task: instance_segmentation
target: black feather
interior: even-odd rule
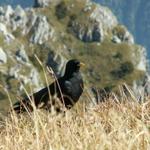
[[[13,108],[16,113],[20,113],[26,111],[33,111],[33,108],[32,101],[36,107],[40,107],[38,106],[42,104],[43,108],[51,108],[51,105],[49,104],[53,104],[55,103],[55,99],[49,97],[53,97],[55,95],[64,106],[68,109],[69,109],[74,106],[74,105],[79,99],[83,91],[83,80],[79,70],[80,70],[80,63],[79,61],[74,59],[67,62],[65,73],[63,77],[61,77],[56,81],[49,85],[49,87],[46,87],[37,92],[30,96],[30,98],[27,97],[20,101],[15,103]],[[49,96],[49,92],[50,90],[50,95],[52,96]]]

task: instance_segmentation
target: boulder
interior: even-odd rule
[[[32,68],[30,73],[29,76],[28,82],[33,84],[36,88],[40,88],[42,86],[42,82],[40,78],[39,72],[34,68]]]
[[[125,42],[130,44],[134,44],[134,39],[131,33],[122,25],[118,25],[114,27],[112,31],[113,35],[112,38],[112,42],[117,43]]]
[[[21,29],[25,28],[26,25],[28,20],[27,17],[25,10],[19,5],[18,5],[14,11],[13,17],[11,18],[13,30],[16,30],[19,26]]]
[[[36,20],[32,28],[31,29],[32,37],[31,35],[30,41],[35,44],[42,44],[50,38],[48,37],[53,37],[54,30],[52,28],[48,22],[46,16],[38,16],[36,19]]]
[[[102,25],[103,28],[107,30],[108,29],[110,29],[114,26],[118,24],[118,22],[116,18],[111,11],[107,8],[103,6],[97,4],[95,8],[91,14],[90,17],[91,20],[93,20]]]
[[[89,15],[86,19],[85,17],[85,22],[87,22],[87,24],[85,25],[78,21],[80,20],[74,19],[70,20],[69,25],[70,28],[71,26],[71,29],[76,36],[76,37],[85,42],[102,42],[104,38],[104,34],[107,34],[109,28],[110,29],[111,29],[118,24],[116,17],[114,16],[110,10],[105,7],[104,7],[100,5],[96,5],[95,9],[91,12],[90,17]],[[87,2],[88,5],[84,8],[84,12],[92,10],[91,9],[90,2]]]
[[[10,18],[13,16],[14,12],[13,8],[9,5],[8,6],[2,7],[0,7],[0,21],[7,23],[5,24],[10,24]]]
[[[7,56],[3,49],[1,47],[0,50],[0,64],[8,63],[7,62]]]
[[[143,79],[143,80],[138,81],[134,81],[133,84],[133,91],[135,95],[135,96],[139,102],[144,101],[146,97],[144,96],[150,95],[150,75],[147,73],[146,73]]]
[[[139,48],[139,53],[140,57],[139,55],[139,61],[136,65],[136,67],[137,69],[142,71],[147,72],[147,66],[148,62],[147,57],[147,52],[145,48],[144,47],[140,47],[142,48]]]
[[[71,25],[70,24],[71,30],[72,30],[76,37],[84,42],[101,42],[103,39],[103,30],[101,24],[97,23],[99,22],[94,22],[90,23],[90,22],[88,23],[92,25],[88,26],[86,26],[82,24],[81,25],[79,21],[78,23],[75,19],[74,23],[73,21]]]
[[[52,0],[35,0],[34,5],[34,7],[45,7],[49,6],[49,5]]]
[[[28,63],[29,61],[28,54],[27,56],[25,49],[24,51],[24,46],[21,47],[21,48],[16,51],[16,57],[17,61],[19,61],[23,63]]]
[[[1,32],[4,36],[6,42],[9,43],[15,39],[15,38],[12,34],[8,32],[6,25],[2,23],[0,23],[0,34]]]

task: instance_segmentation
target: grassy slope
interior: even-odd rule
[[[40,111],[36,111],[29,116],[28,114],[17,117],[12,113],[7,119],[6,117],[4,122],[0,122],[0,150],[9,150],[13,149],[18,150],[22,149],[39,150],[44,150],[51,149],[55,150],[59,149],[72,150],[77,150],[84,149],[91,150],[110,149],[115,150],[138,149],[142,150],[149,149],[150,145],[150,128],[149,123],[150,119],[149,112],[150,114],[149,108],[150,102],[148,98],[146,103],[139,104],[133,98],[129,97],[123,97],[122,95],[122,100],[125,100],[120,103],[115,102],[114,100],[118,101],[119,100],[114,98],[110,98],[105,102],[100,104],[93,107],[87,107],[85,110],[85,104],[78,103],[75,108],[68,112],[64,115],[58,115],[52,114],[45,112]]]

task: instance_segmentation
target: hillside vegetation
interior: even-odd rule
[[[31,114],[25,114],[17,116],[13,113],[9,114],[8,118],[5,118],[5,121],[0,122],[0,150],[9,150],[13,149],[18,150],[22,149],[39,150],[44,150],[51,149],[55,150],[59,149],[72,150],[81,150],[85,149],[92,150],[108,149],[117,150],[125,150],[129,149],[133,150],[137,149],[144,150],[149,149],[150,145],[150,125],[149,127],[150,118],[149,114],[150,114],[149,108],[150,102],[148,97],[144,97],[148,102],[139,104],[133,95],[129,96],[122,95],[122,99],[118,99],[114,94],[105,102],[98,105],[90,106],[85,105],[85,102],[79,105],[79,104],[73,109],[65,114],[56,115],[54,112],[52,113],[36,110]],[[91,99],[87,97],[88,100],[92,100]]]
[[[6,32],[0,32],[0,46],[3,50],[6,56],[0,65],[0,80],[1,84],[0,101],[0,110],[9,108],[7,93],[6,92],[7,90],[13,102],[17,100],[18,97],[22,97],[26,93],[24,89],[29,93],[36,91],[46,85],[44,73],[46,72],[47,78],[50,83],[54,80],[49,75],[47,71],[43,72],[43,68],[46,70],[46,66],[52,67],[56,74],[59,75],[63,74],[65,62],[69,59],[76,58],[84,62],[86,66],[82,71],[84,78],[85,86],[89,88],[93,87],[100,88],[109,88],[113,90],[119,85],[125,82],[132,86],[134,81],[139,81],[143,80],[146,70],[145,57],[144,52],[142,47],[134,43],[134,39],[124,26],[120,25],[115,17],[108,8],[106,8],[91,2],[74,0],[64,0],[57,3],[50,3],[49,7],[40,8],[42,7],[28,9],[27,11],[17,6],[16,11],[8,7],[7,9],[11,15],[7,15],[3,17],[3,12],[0,16],[2,22],[1,26],[6,28],[8,32],[7,37],[4,33]],[[40,65],[36,57],[41,61],[43,67]],[[142,67],[139,67],[141,63],[143,64]],[[6,22],[4,18],[8,17]],[[10,41],[6,38],[10,37]]]

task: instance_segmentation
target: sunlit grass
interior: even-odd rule
[[[79,103],[75,106],[75,108],[63,114],[56,115],[55,113],[51,113],[44,111],[40,110],[36,110],[30,114],[26,113],[18,116],[12,112],[4,121],[0,122],[0,149],[2,150],[23,149],[27,150],[28,149],[33,150],[64,149],[72,150],[81,149],[91,149],[89,150],[98,149],[96,150],[103,149],[125,150],[130,149],[138,149],[142,150],[149,149],[150,145],[150,112],[149,108],[150,102],[149,97],[145,103],[140,104],[131,98],[122,102],[118,102],[118,101],[114,96],[109,98],[106,102],[98,104],[99,105],[90,106]]]
[[[98,104],[93,104],[93,96],[89,94],[86,88],[80,100],[73,109],[69,110],[64,113],[56,114],[56,112],[52,110],[51,113],[45,110],[37,109],[33,106],[34,112],[28,112],[18,115],[13,111],[12,111],[1,119],[0,124],[0,150],[13,150],[11,149],[20,150],[77,150],[96,150],[110,150],[108,149],[117,150],[137,149],[141,150],[150,149],[150,98],[147,96],[145,96],[144,101],[139,103],[133,93],[128,87],[127,85],[123,85],[126,89],[126,95],[122,87],[120,87],[118,92],[121,93],[116,95],[112,93],[105,101]],[[35,56],[38,62],[43,69],[46,84],[48,87],[48,80],[46,75],[46,71],[42,63],[36,55]],[[7,95],[10,103],[9,106],[13,106],[9,91],[6,90]],[[29,97],[28,92],[24,89],[27,96]],[[51,73],[52,69],[48,71]]]

